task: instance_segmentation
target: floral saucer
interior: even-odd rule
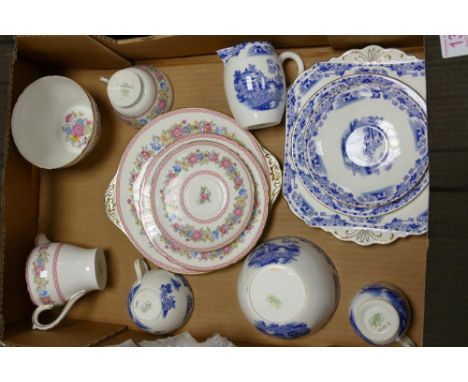
[[[291,135],[291,145],[292,157],[304,185],[314,197],[329,208],[345,214],[357,216],[376,216],[391,212],[410,202],[420,193],[429,180],[427,169],[428,158],[427,139],[427,126],[424,100],[414,91],[399,81],[378,75],[352,75],[332,82],[315,93],[301,110],[295,123]],[[379,143],[374,149],[369,139],[374,135]],[[381,116],[372,115],[362,116],[366,110],[376,113],[380,110]],[[337,181],[330,181],[334,174]]]
[[[251,250],[258,240],[265,225],[268,212],[268,200],[267,185],[259,165],[245,148],[228,139],[222,138],[223,144],[232,151],[236,151],[248,167],[250,175],[254,185],[254,206],[247,225],[237,238],[224,247],[210,251],[195,251],[189,250],[169,239],[164,235],[158,225],[154,223],[153,212],[141,214],[143,226],[154,247],[171,262],[191,271],[204,272],[220,269],[241,259]],[[148,171],[148,177],[144,177],[141,187],[140,202],[140,211],[147,210],[147,206],[151,205],[153,196],[151,179],[156,178]],[[176,143],[176,149],[189,142],[192,147],[196,147],[198,142],[205,143],[205,134],[200,134],[200,137],[187,137]],[[154,158],[153,162],[159,163],[165,157],[163,152]],[[211,137],[211,142],[216,142],[220,137]],[[152,165],[153,168],[158,166]]]
[[[254,246],[260,235],[265,223],[268,211],[269,187],[265,177],[265,173],[277,192],[278,182],[281,178],[274,157],[263,149],[252,135],[238,126],[233,119],[211,110],[196,108],[194,109],[182,109],[163,114],[138,131],[125,150],[116,175],[115,188],[115,207],[112,220],[118,222],[129,239],[142,255],[160,267],[179,273],[199,273],[226,266],[239,260]],[[211,134],[237,145],[245,153],[235,150],[243,160],[243,155],[249,158],[251,162],[244,161],[250,169],[254,168],[259,170],[258,174],[250,173],[256,189],[256,199],[254,203],[254,213],[251,220],[242,234],[231,245],[212,252],[200,253],[171,248],[162,235],[158,235],[158,240],[153,242],[147,236],[135,203],[135,190],[140,189],[137,183],[141,181],[151,159],[173,143],[182,139],[194,139],[201,134]],[[191,269],[182,264],[187,264]]]
[[[401,51],[392,49],[386,50],[376,46],[371,46],[362,50],[346,52],[343,56],[333,59],[328,62],[319,62],[301,74],[288,91],[288,98],[286,118],[286,131],[283,186],[283,194],[293,212],[308,225],[312,227],[318,227],[334,235],[341,240],[352,241],[360,245],[381,244],[387,244],[399,238],[411,235],[419,235],[427,232],[428,218],[428,187],[420,183],[415,187],[422,187],[422,192],[409,203],[394,211],[380,216],[364,217],[350,216],[333,210],[315,199],[307,190],[301,181],[301,175],[291,154],[291,145],[293,128],[300,110],[314,94],[324,86],[347,75],[360,74],[378,74],[397,79],[415,90],[424,99],[426,94],[425,81],[425,65],[423,61],[411,56],[407,56]]]
[[[251,218],[254,200],[254,187],[248,169],[239,156],[221,144],[207,141],[201,141],[185,143],[181,140],[168,148],[164,157],[160,161],[155,160],[146,172],[143,182],[147,185],[142,191],[140,215],[148,215],[147,221],[153,220],[153,224],[157,225],[163,235],[177,245],[192,251],[209,252],[226,246],[242,233]]]

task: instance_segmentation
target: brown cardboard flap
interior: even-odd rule
[[[6,177],[4,186],[5,208],[5,231],[6,237],[4,265],[6,270],[3,283],[4,293],[3,300],[5,321],[5,325],[24,320],[31,316],[32,304],[25,287],[24,270],[27,257],[33,247],[33,241],[35,233],[38,209],[38,198],[39,174],[38,170],[24,159],[19,153],[10,135],[9,150],[6,165]],[[42,69],[23,59],[18,59],[15,63],[13,69],[13,79],[12,102],[14,102],[23,89],[30,83],[43,75]]]
[[[97,37],[101,42],[122,56],[132,60],[155,59],[203,55],[208,54],[214,54],[217,50],[237,44],[244,41],[261,40],[265,40],[269,41],[277,48],[305,47],[324,46],[328,45],[327,36],[195,36],[191,36],[154,36],[133,38],[122,40],[115,40],[108,38]]]
[[[123,68],[131,65],[131,62],[123,58],[96,39],[90,36],[19,36],[17,39],[18,51],[21,56],[35,63],[52,68],[91,68],[95,69],[104,68]]]
[[[4,338],[2,340],[7,346],[21,346],[34,347],[38,346],[45,347],[61,347],[65,346],[70,347],[95,346],[111,337],[124,331],[128,328],[124,325],[120,325],[79,320],[65,320],[52,330],[44,331],[32,330],[29,322],[15,325],[6,329]]]

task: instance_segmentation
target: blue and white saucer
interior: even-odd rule
[[[286,117],[286,131],[283,186],[283,195],[293,212],[309,226],[321,228],[342,240],[354,242],[361,245],[386,244],[409,235],[419,235],[427,232],[428,222],[428,203],[429,189],[427,185],[429,175],[425,175],[417,186],[422,189],[415,191],[419,194],[410,202],[391,212],[376,216],[353,216],[333,210],[315,198],[302,183],[301,173],[296,167],[297,161],[293,158],[292,151],[293,134],[296,121],[301,110],[311,97],[326,85],[345,76],[360,74],[376,74],[399,80],[413,89],[424,99],[426,95],[425,78],[425,65],[423,61],[397,50],[387,50],[373,46],[357,51],[351,51],[328,62],[319,62],[301,74],[289,89]]]
[[[375,216],[385,214],[400,208],[418,196],[429,182],[427,170],[428,161],[427,138],[427,126],[424,100],[414,91],[399,81],[386,77],[372,74],[347,76],[325,86],[312,96],[299,113],[291,134],[291,145],[292,157],[302,182],[310,193],[319,201],[333,210],[353,216]],[[372,115],[366,115],[366,111],[372,112]]]

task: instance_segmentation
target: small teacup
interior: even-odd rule
[[[173,102],[173,91],[170,82],[165,74],[155,67],[151,65],[140,65],[121,70],[113,74],[110,79],[101,76],[101,81],[107,83],[107,94],[112,106],[118,117],[128,125],[139,128],[147,124],[147,123],[161,114],[170,110]]]
[[[292,52],[283,52],[278,57],[273,46],[268,42],[255,41],[240,44],[217,51],[218,55],[224,64],[224,83],[226,95],[232,113],[239,124],[246,129],[259,129],[271,126],[278,125],[281,121],[285,108],[286,88],[285,77],[282,64],[286,59],[293,59],[298,67],[298,74],[304,71],[304,65],[300,56]]]
[[[147,332],[155,334],[165,334],[176,330],[183,326],[189,319],[193,309],[193,293],[187,280],[182,275],[174,274],[165,270],[159,269],[150,271],[146,263],[142,259],[137,259],[134,264],[137,280],[133,285],[128,296],[128,311],[130,316],[138,327]]]
[[[354,330],[362,339],[371,344],[382,346],[397,342],[404,346],[416,346],[412,340],[405,334],[410,326],[411,316],[411,311],[409,303],[403,293],[393,286],[387,283],[376,283],[363,286],[354,296],[350,305],[349,314],[349,320],[351,325]]]
[[[29,255],[26,265],[26,281],[32,302],[37,306],[32,317],[33,329],[48,330],[59,324],[76,301],[88,292],[95,290],[104,290],[107,280],[107,267],[104,253],[100,248],[86,249],[71,245],[51,242],[41,233],[36,238],[36,246]],[[60,314],[55,320],[48,324],[42,324],[39,320],[39,313],[65,304]]]

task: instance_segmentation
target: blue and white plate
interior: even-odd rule
[[[409,203],[394,211],[380,216],[363,217],[351,216],[334,211],[315,199],[302,183],[291,152],[292,135],[294,124],[301,109],[316,92],[329,83],[346,75],[361,74],[378,74],[397,79],[410,86],[424,99],[426,94],[425,81],[425,66],[424,61],[406,55],[402,52],[397,50],[388,51],[378,47],[372,46],[359,51],[352,51],[330,61],[317,63],[300,75],[288,91],[288,100],[286,118],[286,132],[283,186],[283,194],[293,212],[308,225],[312,227],[318,227],[334,235],[341,240],[352,241],[360,245],[381,244],[387,244],[399,238],[411,235],[419,235],[427,232],[428,216],[428,199],[429,191],[427,186],[422,186],[422,192]]]
[[[325,86],[314,94],[301,110],[291,133],[291,144],[292,158],[304,185],[315,198],[333,210],[355,216],[375,216],[385,214],[400,208],[415,198],[428,183],[429,179],[426,169],[428,160],[425,102],[417,93],[399,81],[379,75],[365,75],[345,76]],[[370,110],[375,114],[365,115]]]

